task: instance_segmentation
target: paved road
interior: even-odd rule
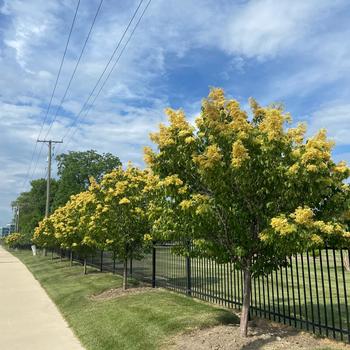
[[[0,349],[5,350],[59,350],[84,350],[63,318],[54,304],[37,281],[23,264],[17,259],[0,246]]]

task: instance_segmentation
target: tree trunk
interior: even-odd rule
[[[53,260],[54,250],[52,248],[51,253],[51,260]]]
[[[84,275],[88,274],[87,273],[87,260],[85,256],[84,261]]]
[[[250,308],[251,288],[251,275],[250,266],[249,266],[244,269],[244,280],[243,299],[243,303],[241,316],[240,321],[240,333],[242,337],[247,337],[248,333],[248,324]]]
[[[42,251],[43,256],[47,256],[46,249],[47,248],[43,248],[43,253]]]
[[[127,288],[127,277],[128,277],[127,275],[128,273],[127,258],[124,259],[123,276],[123,289],[126,290]]]
[[[74,265],[73,264],[73,252],[74,251],[70,250],[70,266]]]
[[[116,272],[116,254],[117,253],[113,252],[113,274],[117,273]]]
[[[63,253],[62,252],[62,248],[60,248],[60,260],[62,263],[62,257]]]

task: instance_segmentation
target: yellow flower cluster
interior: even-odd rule
[[[271,221],[271,225],[273,229],[281,234],[281,236],[285,236],[296,232],[298,230],[297,229],[296,225],[293,224],[289,222],[289,221],[285,216],[281,215],[281,216],[274,218]]]
[[[314,214],[311,208],[307,207],[298,207],[290,216],[297,224],[304,225],[308,225],[312,224],[312,219],[313,221]]]
[[[348,177],[350,173],[350,169],[345,161],[340,161],[338,164],[337,163],[333,169],[334,172],[342,174]]]
[[[297,127],[288,129],[287,134],[291,141],[298,145],[300,145],[303,143],[305,134],[306,132],[306,127],[305,123],[299,123]]]
[[[334,144],[333,142],[327,140],[326,134],[326,130],[322,129],[313,137],[308,140],[305,146],[305,152],[301,156],[301,160],[303,164],[315,163],[322,168],[326,167],[325,163],[329,161],[331,157],[331,151]]]
[[[151,148],[152,147],[147,146],[145,147],[144,148],[144,159],[145,163],[149,166],[151,166],[155,163],[156,155]]]
[[[229,114],[232,118],[232,120],[229,124],[228,126],[228,130],[232,130],[235,134],[236,133],[238,138],[242,139],[246,139],[248,136],[249,131],[250,131],[254,128],[248,120],[248,117],[246,112],[241,110],[240,107],[239,103],[235,100],[229,100],[227,103],[226,107]]]
[[[208,96],[208,101],[218,108],[223,108],[225,104],[226,100],[225,99],[224,90],[221,88],[211,88],[210,92]]]
[[[277,109],[276,109],[269,108],[265,109],[265,114],[264,118],[261,123],[260,122],[259,128],[262,132],[266,133],[269,141],[278,140],[282,138],[283,134],[283,126],[285,122],[285,121],[290,120],[290,119],[289,115],[283,115],[281,111]]]
[[[119,200],[119,204],[121,205],[126,204],[130,204],[130,200],[128,198],[124,197],[123,198]]]
[[[181,201],[179,205],[181,209],[185,211],[188,210],[194,210],[195,214],[198,215],[202,215],[208,212],[210,208],[208,204],[210,198],[206,195],[198,194],[194,194],[196,195],[192,195],[190,199],[188,199]]]
[[[243,144],[241,140],[237,140],[237,141],[233,143],[232,148],[231,159],[231,163],[234,168],[240,168],[244,162],[250,158],[248,151]]]
[[[219,147],[215,144],[208,146],[202,155],[196,156],[195,155],[194,160],[200,168],[202,170],[208,170],[213,168],[218,165],[221,161],[222,159],[222,155]]]
[[[175,175],[168,176],[164,178],[164,179],[159,182],[158,186],[170,186],[172,185],[177,186],[181,186],[183,185],[183,181],[180,179],[178,175],[174,174]]]
[[[298,163],[294,163],[290,168],[289,166],[288,173],[292,175],[296,175],[298,172],[300,168],[300,165]]]

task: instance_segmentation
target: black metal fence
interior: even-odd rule
[[[289,258],[289,266],[281,268],[271,274],[253,279],[251,303],[252,307],[252,314],[286,324],[318,334],[337,339],[350,343],[350,272],[348,268],[350,257],[350,250],[323,249],[295,256]],[[221,264],[206,258],[191,258],[179,256],[173,253],[171,245],[155,245],[152,252],[146,255],[142,260],[130,262],[129,273],[135,279],[182,293],[210,302],[233,308],[241,308],[243,297],[243,271],[236,270],[233,263]],[[108,252],[99,252],[88,260],[88,264],[104,270],[122,273],[123,266],[118,260],[114,268],[112,254]]]

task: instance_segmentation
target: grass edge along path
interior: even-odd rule
[[[60,262],[58,258],[51,261],[51,257],[32,256],[30,251],[10,251],[23,262],[46,291],[86,349],[111,349],[146,350],[158,349],[171,337],[179,333],[189,331],[196,328],[201,328],[228,323],[237,322],[237,317],[227,310],[200,302],[185,296],[163,290],[159,290],[132,295],[123,296],[115,299],[99,301],[91,300],[90,296],[111,288],[116,288],[122,286],[122,277],[108,273],[101,273],[90,268],[90,274],[83,276],[81,264],[74,264],[72,268],[67,261]]]

